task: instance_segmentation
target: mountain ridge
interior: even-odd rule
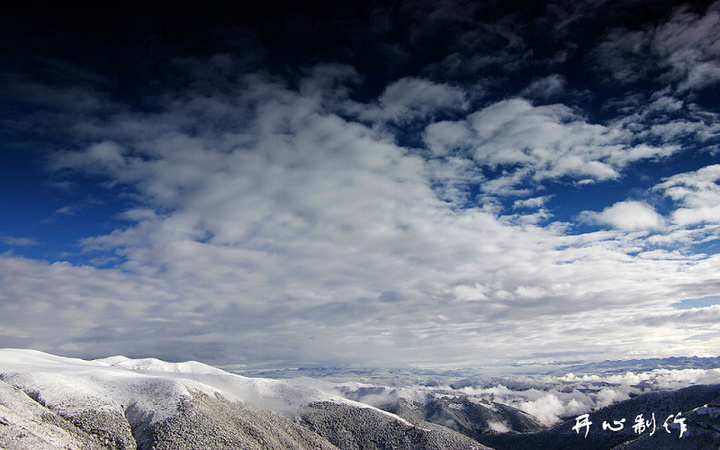
[[[387,411],[312,388],[278,380],[252,379],[228,373],[201,364],[167,363],[152,359],[133,361],[114,357],[109,360],[87,361],[16,349],[0,349],[0,448],[123,449],[264,448],[333,449],[335,440],[346,448],[372,448],[385,443],[393,448],[414,448],[420,443],[423,448],[446,449],[445,442],[459,449],[483,449],[483,445],[449,429],[428,430]],[[27,411],[25,415],[14,413],[16,409]],[[366,419],[360,422],[353,421],[357,416]]]
[[[642,377],[612,375],[609,379],[638,383],[626,397],[602,393],[619,389],[604,378],[565,376],[554,382],[569,389],[542,391],[535,387],[523,393],[527,411],[541,411],[564,394],[570,399],[588,399],[590,394],[615,400],[592,407],[576,402],[562,422],[550,427],[533,415],[503,402],[509,390],[502,386],[483,388],[469,379],[455,387],[433,384],[440,379],[409,377],[430,384],[418,385],[395,380],[400,387],[373,385],[355,381],[342,384],[303,377],[291,379],[253,378],[231,373],[199,362],[170,363],[154,358],[133,359],[121,356],[89,360],[61,357],[34,350],[0,348],[0,448],[11,449],[224,449],[237,448],[260,449],[451,449],[566,448],[625,448],[635,450],[654,449],[678,443],[676,424],[670,440],[661,425],[666,416],[681,414],[688,427],[682,445],[720,445],[720,384],[700,384],[682,389],[648,392],[651,382]],[[653,436],[632,434],[631,420],[640,412],[653,416],[658,433]],[[601,423],[621,416],[628,421],[623,432],[614,433],[599,428]],[[585,412],[595,425],[587,439],[573,428]],[[696,379],[720,381],[717,368]],[[473,396],[487,391],[499,401]]]

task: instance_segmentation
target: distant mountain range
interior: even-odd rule
[[[604,375],[630,371],[641,372],[658,369],[711,369],[720,368],[720,357],[677,357],[619,360],[608,360],[592,362],[560,362],[541,365],[535,364],[519,364],[511,366],[514,373],[527,374],[563,375],[568,373]],[[414,377],[426,379],[436,377],[446,378],[451,377],[467,377],[475,375],[485,376],[489,373],[498,373],[496,368],[421,369],[409,368],[369,368],[325,367],[301,367],[290,369],[244,369],[231,371],[243,375],[278,379],[304,377],[319,378],[354,378],[392,379]]]
[[[550,371],[555,374],[571,372],[577,374],[618,373],[630,371],[641,372],[659,369],[670,369],[674,370],[683,369],[709,369],[720,368],[720,357],[695,357],[677,357],[623,360],[607,360],[598,362],[574,364],[565,366],[560,370]]]
[[[154,359],[107,358],[93,361],[60,357],[32,350],[0,349],[0,448],[7,449],[345,449],[605,449],[719,448],[720,444],[720,384],[700,384],[672,391],[643,393],[605,407],[587,411],[549,428],[544,422],[525,411],[497,401],[486,400],[452,388],[427,389],[421,386],[398,388],[375,386],[361,382],[333,383],[301,376],[294,379],[274,379],[240,376],[196,362],[170,363]],[[391,377],[392,371],[386,371],[383,376]]]

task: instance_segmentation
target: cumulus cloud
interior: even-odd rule
[[[673,212],[673,222],[679,225],[692,225],[702,223],[720,223],[720,186],[718,182],[720,178],[720,165],[709,165],[694,172],[675,175],[654,187],[681,206]]]
[[[472,146],[474,142],[474,135],[471,129],[463,122],[443,121],[431,123],[424,129],[424,140],[427,146],[438,156],[446,155],[451,152],[456,153],[463,150],[468,151]]]
[[[656,212],[654,208],[646,203],[638,201],[623,201],[606,208],[601,213],[584,211],[581,215],[582,220],[592,223],[607,225],[622,230],[649,230],[662,228],[664,224],[664,220],[662,216]]]
[[[75,150],[56,153],[51,168],[67,175],[74,172],[102,177],[107,185],[131,188],[136,206],[121,214],[127,226],[81,241],[86,251],[113,252],[123,262],[105,270],[63,266],[67,278],[106,280],[104,299],[125,314],[122,325],[111,325],[101,311],[85,314],[86,322],[69,321],[57,333],[70,348],[99,348],[110,338],[120,347],[139,335],[159,352],[167,352],[177,341],[197,359],[228,357],[244,361],[261,357],[259,348],[275,347],[274,358],[343,360],[349,354],[370,364],[437,360],[439,347],[447,361],[465,361],[481,344],[488,355],[501,350],[510,336],[528,343],[527,353],[566,345],[568,332],[589,337],[587,351],[599,345],[591,336],[603,335],[627,315],[673,290],[679,278],[662,279],[661,274],[693,267],[688,258],[654,259],[628,256],[644,246],[639,236],[604,234],[566,237],[564,226],[537,226],[548,198],[529,188],[529,197],[517,200],[514,220],[476,203],[464,208],[473,186],[497,195],[521,187],[524,179],[544,181],[561,177],[602,180],[617,177],[623,168],[611,156],[636,149],[624,133],[602,125],[592,125],[565,105],[536,107],[521,99],[503,101],[468,113],[466,120],[433,122],[425,127],[425,138],[437,157],[424,158],[398,143],[391,129],[345,116],[348,111],[370,111],[385,121],[394,107],[423,122],[438,108],[464,106],[461,91],[421,80],[404,80],[387,89],[370,108],[325,93],[342,70],[309,71],[296,89],[271,76],[257,74],[231,94],[199,95],[190,91],[165,103],[157,113],[118,113],[102,123],[89,119],[77,126],[92,143]],[[645,203],[622,203],[597,216],[622,231],[659,226],[662,222]],[[21,290],[32,292],[46,289],[20,277],[8,305],[17,303]],[[132,302],[119,303],[123,295],[146,302],[144,319],[133,322]],[[508,167],[509,175],[492,181],[486,180],[481,167]],[[617,316],[605,314],[603,323],[580,317],[613,306],[621,309]],[[38,277],[52,280],[56,267],[37,264]],[[633,292],[637,304],[628,306],[621,293]],[[191,126],[194,122],[216,124],[199,132]],[[88,291],[77,295],[79,303],[94,298]],[[535,321],[543,315],[554,319],[540,326]],[[569,325],[587,322],[581,333]],[[37,299],[38,311],[45,305],[53,301]],[[658,274],[651,284],[646,274]],[[20,264],[9,256],[7,264]]]
[[[542,423],[546,425],[550,425],[559,421],[559,415],[564,409],[563,403],[553,394],[548,394],[535,401],[522,402],[517,406],[521,409],[537,418]]]
[[[538,208],[544,206],[547,201],[552,197],[550,196],[541,196],[539,197],[534,197],[520,200],[516,200],[513,204],[513,208]]]
[[[505,169],[507,175],[482,186],[484,190],[496,195],[500,195],[529,180],[540,182],[550,179],[569,177],[582,182],[594,182],[610,180],[618,178],[622,169],[632,162],[663,156],[676,151],[676,147],[655,147],[645,144],[633,144],[633,134],[622,128],[589,123],[569,107],[561,104],[534,106],[526,100],[517,98],[495,103],[471,114],[464,121],[454,122],[447,121],[428,125],[424,135],[426,144],[437,154],[469,154],[477,164]]]
[[[2,335],[10,341],[70,352],[125,353],[243,363],[347,362],[369,364],[463,364],[503,357],[537,359],[594,355],[712,351],[718,338],[697,344],[693,327],[713,331],[700,315],[664,316],[646,321],[641,333],[627,321],[682,299],[717,294],[717,259],[710,246],[717,237],[717,167],[699,168],[720,133],[716,113],[684,94],[713,86],[715,10],[680,9],[633,30],[602,27],[603,45],[574,29],[590,22],[582,7],[552,4],[538,17],[503,7],[445,2],[400,2],[391,14],[381,7],[369,9],[368,39],[350,20],[332,26],[351,48],[326,47],[327,53],[289,55],[276,34],[264,49],[248,30],[216,29],[206,43],[174,52],[171,38],[154,53],[116,61],[126,72],[108,77],[51,64],[62,76],[46,83],[47,73],[4,73],[2,93],[12,94],[13,107],[2,109],[3,128],[13,129],[19,146],[40,148],[53,185],[65,187],[63,200],[48,210],[76,232],[77,255],[57,254],[50,263],[2,253]],[[596,49],[621,83],[586,97],[573,95],[586,80],[585,45]],[[635,172],[663,161],[665,170],[694,150],[701,155],[685,173],[654,181],[655,171]],[[597,193],[604,188],[623,189],[639,179],[655,190],[635,190],[628,200],[606,205]],[[557,415],[553,398],[526,398],[529,407]],[[118,204],[93,204],[94,209],[75,207],[102,191]],[[592,208],[580,216],[604,229],[587,233],[576,227],[579,210]],[[656,92],[630,92],[649,78],[667,86]],[[665,37],[671,29],[684,33],[684,41],[673,44]],[[618,62],[646,54],[625,73]],[[608,2],[582,2],[598,15]],[[565,409],[573,399],[554,393]],[[82,265],[105,259],[103,268]],[[27,243],[5,237],[7,246]],[[545,26],[549,39],[536,39]],[[705,245],[707,254],[690,250]]]
[[[590,409],[590,405],[582,403],[576,399],[572,398],[565,402],[561,401],[555,392],[549,392],[536,400],[530,401],[522,401],[515,404],[516,407],[534,416],[542,423],[547,426],[553,426],[563,418],[587,413]]]

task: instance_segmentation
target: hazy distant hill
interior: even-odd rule
[[[410,368],[401,369],[383,368],[306,367],[305,367],[293,369],[246,369],[236,371],[240,375],[279,379],[288,379],[302,377],[338,379],[370,379],[382,381],[402,380],[406,383],[410,380],[431,384],[441,379],[456,378],[460,380],[481,377],[492,377],[488,375],[496,372],[496,368],[463,368],[448,370],[416,369]],[[619,360],[608,360],[592,362],[569,362],[540,365],[517,365],[509,366],[514,373],[533,374],[562,375],[569,373],[603,375],[620,373],[629,371],[640,372],[659,369],[711,369],[720,368],[720,357],[677,357]]]
[[[562,373],[572,372],[577,374],[592,373],[616,373],[630,371],[644,371],[660,369],[709,369],[720,368],[720,357],[671,357],[667,358],[632,359],[630,360],[609,360],[591,363],[575,364],[563,367]]]

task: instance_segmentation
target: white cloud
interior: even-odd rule
[[[623,201],[606,208],[601,213],[585,211],[581,215],[581,219],[591,223],[596,223],[605,225],[609,225],[615,228],[623,230],[650,230],[662,228],[664,225],[664,220],[662,216],[655,211],[653,207],[646,203],[638,201]]]
[[[424,137],[426,143],[437,155],[456,154],[463,155],[470,154],[478,165],[504,169],[505,175],[483,184],[482,190],[492,195],[519,194],[515,189],[531,180],[538,182],[567,177],[583,182],[598,182],[619,178],[623,169],[629,164],[637,161],[667,156],[679,150],[676,146],[655,147],[650,145],[633,143],[633,132],[620,126],[592,124],[567,106],[559,104],[540,106],[534,106],[524,99],[511,99],[495,103],[471,114],[463,121],[446,121],[432,124],[426,127]]]
[[[467,150],[471,148],[474,141],[474,135],[467,123],[463,122],[441,121],[432,123],[426,127],[423,138],[426,144],[435,154],[439,156],[460,150]]]
[[[115,270],[101,270],[85,266],[79,267],[66,263],[47,263],[5,254],[0,256],[0,270],[3,275],[0,279],[0,309],[3,321],[0,333],[23,346],[37,346],[47,349],[51,348],[65,352],[89,351],[96,354],[102,352],[102,348],[75,338],[96,327],[102,327],[102,343],[112,335],[128,333],[130,326],[139,326],[153,306],[177,299],[173,289],[155,280],[145,278],[136,274],[131,276]]]
[[[575,417],[645,393],[671,391],[698,384],[716,384],[720,376],[720,369],[657,369],[649,371],[620,371],[610,363],[606,367],[592,370],[592,374],[587,374],[588,369],[578,368],[583,374],[567,373],[561,376],[524,374],[512,375],[503,374],[502,381],[507,384],[512,383],[512,389],[494,380],[483,379],[487,372],[478,374],[478,379],[474,385],[457,390],[473,398],[497,402],[515,407],[534,415],[547,425],[555,425],[561,420]],[[415,386],[416,391],[433,391],[425,386]],[[555,371],[574,370],[572,366],[568,368],[558,367]],[[445,387],[438,393],[447,395],[449,388]],[[545,373],[549,368],[545,366],[541,370]],[[622,368],[623,362],[616,361]]]
[[[537,98],[545,100],[561,95],[566,90],[567,80],[562,75],[554,74],[543,78],[533,81],[528,87],[521,91],[521,96],[532,98]]]
[[[486,300],[489,289],[477,283],[473,286],[463,285],[458,286],[453,289],[453,293],[455,297],[459,300],[464,301],[475,301]]]
[[[538,224],[544,221],[550,220],[553,216],[549,209],[544,207],[549,200],[554,196],[548,194],[547,196],[533,197],[514,201],[512,208],[520,213],[515,214],[516,219],[519,223],[534,224]],[[533,213],[528,210],[535,210]]]
[[[546,203],[553,196],[542,196],[538,197],[534,197],[522,200],[518,200],[513,203],[513,208],[538,208],[544,206]]]
[[[399,80],[388,86],[378,100],[379,106],[359,109],[359,117],[364,120],[377,120],[404,123],[410,122],[414,120],[428,118],[440,111],[461,111],[467,108],[468,104],[462,89],[445,84],[434,83],[423,79],[410,77]]]
[[[538,299],[547,296],[548,292],[545,288],[536,286],[519,286],[515,291],[516,295],[520,298],[529,299]]]
[[[662,226],[658,215],[646,204],[625,202],[596,216],[621,229],[576,236],[566,236],[567,224],[539,225],[549,196],[539,196],[537,183],[562,178],[599,181],[618,178],[627,163],[661,154],[666,149],[635,145],[631,129],[590,123],[576,111],[564,105],[535,106],[522,99],[501,101],[469,113],[466,119],[427,124],[424,136],[433,157],[399,145],[386,123],[406,115],[425,124],[443,107],[460,114],[466,106],[461,90],[419,79],[402,79],[368,106],[336,94],[340,78],[353,75],[335,66],[308,71],[296,89],[269,75],[248,75],[228,93],[208,95],[190,90],[159,103],[155,113],[121,112],[103,119],[87,118],[73,129],[87,145],[57,154],[52,168],[104,177],[107,185],[123,185],[136,204],[121,215],[126,227],[82,240],[85,249],[117,253],[123,262],[108,269],[48,264],[2,255],[2,317],[18,318],[18,325],[3,325],[2,334],[29,345],[40,343],[69,351],[170,354],[187,351],[186,358],[243,363],[271,359],[283,364],[302,361],[358,361],[370,365],[441,361],[460,364],[495,358],[513,348],[512,358],[565,351],[598,354],[633,351],[644,338],[623,320],[649,308],[667,305],[692,288],[694,296],[711,295],[714,260],[678,254],[673,257],[641,257],[649,242],[646,233],[625,231]],[[692,332],[663,321],[653,331],[679,339],[673,350],[695,348],[685,340]],[[501,216],[490,195],[523,194],[512,216]],[[489,203],[480,206],[469,196],[479,188]],[[486,179],[483,169],[506,170],[498,179]],[[668,234],[664,237],[693,241],[697,235]]]
[[[539,399],[534,401],[521,402],[518,406],[520,409],[532,415],[545,425],[553,425],[559,421],[559,416],[565,409],[565,405],[560,401],[556,395],[550,393]]]
[[[718,182],[720,178],[720,165],[710,165],[693,172],[680,174],[670,177],[655,187],[656,190],[662,191],[664,195],[677,202],[680,207],[673,212],[673,222],[681,226],[691,225],[703,223],[720,223],[720,186]]]

